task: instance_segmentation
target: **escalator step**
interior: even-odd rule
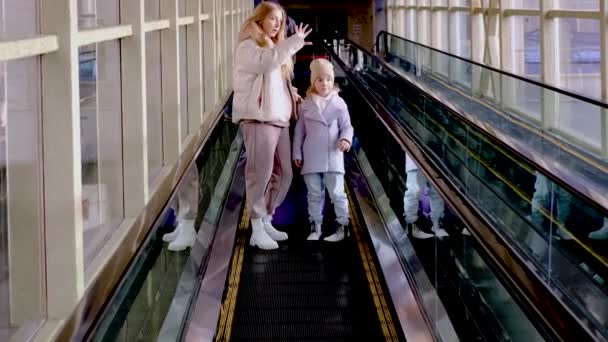
[[[320,337],[328,338],[345,337],[353,336],[353,326],[338,323],[316,324],[307,323],[303,324],[294,323],[296,324],[243,324],[231,337],[236,340],[243,339],[248,340],[252,338],[257,339],[312,339],[316,340]]]
[[[260,296],[266,298],[278,296],[279,297],[283,296],[302,297],[318,296],[334,298],[337,295],[348,295],[352,292],[350,285],[346,284],[342,284],[336,288],[335,286],[319,283],[306,284],[291,282],[279,284],[253,284],[242,289],[240,291],[245,297],[250,296]]]
[[[262,308],[242,310],[235,316],[248,324],[331,324],[335,322],[353,324],[353,315],[348,307],[339,308],[327,307],[306,308],[298,307],[292,307],[288,309],[286,308]]]
[[[240,296],[237,302],[239,306],[239,311],[242,307],[247,308],[251,307],[259,309],[270,308],[326,308],[330,302],[331,304],[338,308],[345,308],[350,307],[351,297],[330,295],[322,296],[311,294],[310,295],[300,296],[271,296],[262,298],[254,296]]]

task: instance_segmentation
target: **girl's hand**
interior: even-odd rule
[[[295,33],[293,34],[304,40],[312,31],[313,30],[308,28],[310,27],[306,24],[304,27],[302,22],[298,26],[296,26]],[[306,42],[305,40],[305,45],[312,45],[312,43],[310,42]]]
[[[350,149],[351,145],[347,140],[343,139],[338,142],[338,149],[342,152],[348,151]]]
[[[303,164],[303,161],[301,160],[294,160],[295,165],[299,168],[301,168]]]

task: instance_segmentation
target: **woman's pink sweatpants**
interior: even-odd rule
[[[273,125],[250,121],[241,123],[240,127],[243,135],[247,158],[245,170],[246,192],[247,202],[252,218],[259,218],[274,214],[275,209],[282,203],[286,196],[292,181],[291,146],[289,132],[289,127],[281,127]]]

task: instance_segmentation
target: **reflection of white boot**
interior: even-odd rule
[[[555,238],[563,240],[572,240],[573,238],[571,234],[569,233],[564,229],[560,227],[557,230],[555,235],[554,236]]]
[[[162,240],[165,242],[172,242],[176,239],[179,234],[182,226],[181,219],[178,223],[177,227],[175,227],[174,231],[171,232],[163,235]]]
[[[266,232],[270,237],[271,238],[276,241],[283,241],[288,239],[288,237],[287,233],[277,230],[272,224],[271,220],[271,216],[267,216],[267,217],[262,218],[262,221]]]
[[[276,249],[279,247],[276,241],[271,238],[267,233],[265,229],[265,226],[261,218],[251,219],[252,230],[252,234],[250,240],[250,246],[254,246],[264,250],[271,250]]]
[[[168,249],[171,251],[181,251],[189,247],[192,247],[195,241],[196,237],[196,232],[194,228],[194,220],[181,220],[179,226],[181,226],[179,234],[174,241],[169,244]]]
[[[593,232],[589,233],[589,238],[592,239],[597,240],[601,240],[608,239],[608,220],[605,220],[604,224],[601,229],[598,230]]]

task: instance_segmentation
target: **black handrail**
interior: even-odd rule
[[[550,170],[531,159],[510,145],[491,134],[474,122],[462,114],[445,105],[442,101],[438,100],[435,95],[431,94],[420,88],[402,75],[397,72],[385,61],[353,41],[342,36],[336,36],[349,44],[365,53],[376,62],[381,65],[385,70],[398,79],[419,89],[420,93],[435,100],[447,111],[473,127],[487,139],[491,142],[513,155],[517,156],[522,161],[549,178],[551,181],[575,196],[580,198],[590,207],[594,209],[604,217],[608,217],[608,208],[594,200],[593,197],[570,184]]]
[[[416,141],[414,132],[408,127],[404,127],[392,114],[379,99],[369,93],[350,69],[330,47],[324,45],[327,52],[338,63],[361,97],[387,129],[396,141],[415,161],[422,171],[448,204],[457,211],[457,215],[468,228],[481,248],[480,252],[485,256],[485,260],[505,278],[516,289],[519,296],[523,299],[525,307],[530,310],[541,325],[548,332],[557,340],[575,338],[586,338],[591,341],[595,336],[577,315],[568,308],[565,304],[542,280],[540,275],[529,267],[525,257],[518,253],[515,249],[484,214],[468,197],[442,168],[437,156],[427,152]]]
[[[604,108],[608,109],[608,103],[598,99],[594,99],[584,95],[562,89],[551,85],[518,75],[502,70],[459,56],[410,40],[385,31],[380,31],[376,38],[376,46],[379,46],[380,36],[385,35],[394,37],[418,46],[426,48],[445,55],[483,68],[509,77],[538,86],[576,99],[582,101]]]

